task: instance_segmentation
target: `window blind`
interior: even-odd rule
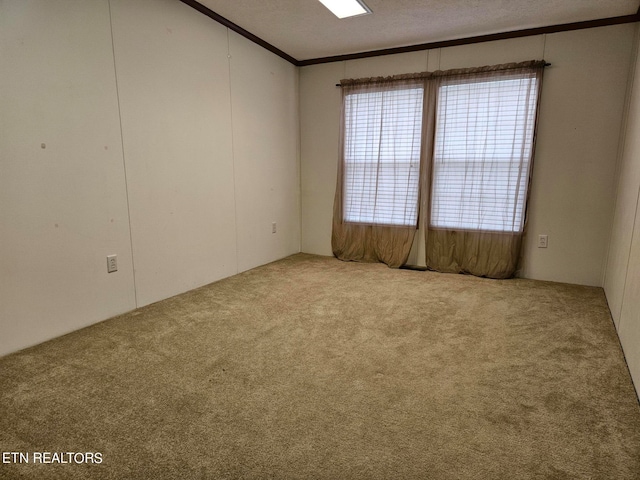
[[[344,123],[344,186],[343,219],[347,222],[386,225],[417,225],[417,219],[422,122],[423,86],[414,86],[407,88],[394,88],[346,94],[345,98]]]
[[[434,153],[430,223],[432,227],[445,229],[508,232],[522,232],[533,144],[537,98],[536,73],[518,73],[511,76],[502,75],[498,78],[464,79],[446,80],[438,91],[436,130]]]

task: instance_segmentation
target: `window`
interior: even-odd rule
[[[523,228],[534,133],[537,99],[537,78],[535,73],[519,73],[507,76],[503,74],[498,78],[447,80],[439,87],[433,167],[430,223],[433,228],[502,232],[522,232]]]
[[[422,85],[406,86],[352,93],[345,95],[344,114],[344,152],[343,217],[345,222],[384,225],[417,226],[423,96],[424,91]]]
[[[535,136],[537,108],[545,62],[541,59],[523,62],[465,69],[342,80],[342,116],[340,128],[341,147],[334,204],[331,243],[336,258],[353,261],[379,261],[396,268],[408,261],[418,224],[425,232],[425,260],[427,268],[449,272],[462,272],[494,278],[510,278],[516,271],[520,260]]]

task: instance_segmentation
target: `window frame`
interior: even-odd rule
[[[341,140],[343,153],[342,203],[342,221],[347,224],[354,225],[406,228],[418,229],[419,225],[421,172],[423,145],[423,134],[425,91],[424,81],[416,80],[408,83],[367,86],[366,88],[354,88],[344,93],[342,119],[344,123],[344,136]],[[384,162],[380,158],[380,151],[378,151],[378,159],[370,162],[350,162],[347,151],[349,126],[347,117],[348,97],[355,95],[377,94],[405,90],[420,90],[419,107],[414,118],[420,123],[417,132],[418,145],[417,150],[417,158],[410,156],[408,162],[404,162],[407,166],[408,171],[415,167],[415,184],[408,188],[415,190],[412,195],[415,199],[415,204],[412,208],[411,220],[400,223],[380,221],[375,220],[375,212],[372,215],[372,219],[357,220],[349,217],[353,214],[348,211],[350,194],[348,190],[347,178],[349,174],[349,164],[359,163],[377,165],[380,170],[380,164]],[[378,197],[379,193],[374,191],[374,198]],[[395,160],[387,163],[391,165],[396,164]],[[406,178],[410,179],[412,174],[408,173]],[[382,130],[377,134],[382,137]],[[375,210],[375,200],[372,207]],[[404,207],[406,212],[408,203]],[[412,149],[411,153],[415,153]],[[404,218],[406,220],[406,213]]]
[[[528,201],[535,148],[536,127],[539,107],[539,85],[540,79],[534,70],[525,72],[514,72],[510,74],[502,72],[500,78],[476,76],[470,74],[458,77],[454,76],[444,79],[437,89],[435,100],[436,106],[432,154],[430,169],[431,169],[429,191],[430,199],[429,203],[428,228],[432,230],[467,232],[483,232],[497,234],[522,235],[525,229]],[[522,133],[524,138],[531,136],[526,159],[526,168],[521,168],[524,179],[522,192],[515,198],[514,209],[519,207],[517,202],[521,199],[519,223],[517,229],[472,228],[439,224],[434,223],[434,199],[437,195],[436,188],[436,161],[439,129],[441,120],[440,115],[440,96],[441,88],[456,84],[461,85],[498,82],[528,78],[532,84],[528,86],[529,92],[535,97],[530,108],[531,122],[527,122],[526,127],[531,131]],[[514,157],[511,157],[506,163],[512,166]],[[464,160],[460,163],[468,164],[470,162]]]

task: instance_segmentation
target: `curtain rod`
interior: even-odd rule
[[[508,64],[509,66],[503,69],[498,68],[488,67],[469,68],[469,73],[483,73],[485,68],[488,69],[485,71],[501,71],[505,70],[521,68],[526,68],[522,65],[534,62],[523,62],[516,64]],[[449,70],[432,72],[423,72],[422,74],[428,77],[424,74],[432,74],[428,76],[443,76],[445,75],[433,75],[434,73],[439,72],[445,73],[446,72],[456,72],[451,75],[464,74],[464,69],[453,69]],[[397,77],[408,77],[412,75],[416,75],[416,77],[419,77],[420,73],[416,74],[400,75]],[[543,67],[548,67],[552,64],[548,62],[543,62]],[[336,87],[340,87],[344,86],[340,83],[336,83]],[[386,77],[387,78],[392,80],[397,76]],[[385,78],[385,77],[376,77],[380,79]]]

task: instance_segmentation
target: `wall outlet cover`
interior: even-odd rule
[[[547,248],[548,246],[548,235],[539,235],[538,240],[538,248]]]
[[[117,255],[108,255],[107,258],[107,271],[108,273],[112,273],[117,271]]]

